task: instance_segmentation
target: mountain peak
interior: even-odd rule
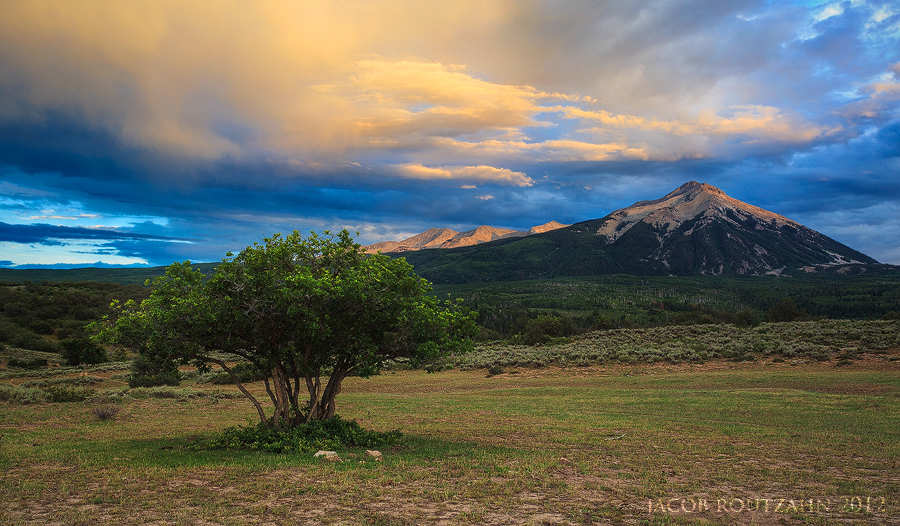
[[[687,196],[689,200],[696,198],[700,194],[705,192],[721,196],[728,197],[723,191],[716,187],[706,183],[702,183],[695,181],[690,181],[683,184],[679,187],[662,198],[663,200],[679,196]]]
[[[638,202],[599,219],[592,219],[544,233],[535,233],[525,241],[511,240],[503,245],[487,244],[437,255],[419,256],[412,254],[409,260],[423,277],[436,282],[451,283],[512,280],[619,273],[638,275],[775,275],[814,272],[830,267],[845,269],[857,264],[877,264],[875,260],[807,227],[774,213],[730,197],[714,186],[691,180],[659,199]]]
[[[527,231],[519,231],[482,225],[470,231],[460,232],[446,228],[431,228],[421,234],[399,241],[383,241],[362,247],[368,253],[387,252],[406,252],[438,248],[455,248],[475,245],[500,239],[522,237],[545,232],[569,226],[555,221],[551,221],[542,225],[533,227]]]
[[[596,233],[607,237],[609,243],[613,243],[638,223],[646,223],[658,230],[674,231],[687,221],[699,221],[707,223],[715,218],[738,216],[745,218],[753,217],[756,221],[771,222],[778,225],[797,224],[782,216],[732,198],[715,186],[691,180],[659,199],[639,202],[609,214]]]

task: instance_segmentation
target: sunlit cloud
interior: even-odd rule
[[[488,182],[497,184],[524,187],[532,186],[535,182],[524,173],[514,171],[504,168],[498,168],[487,166],[428,167],[420,164],[396,165],[397,173],[402,177],[425,180],[446,180],[472,182]],[[473,185],[466,185],[469,189]]]
[[[820,205],[823,189],[874,201],[865,210],[887,211],[900,197],[888,182],[897,179],[896,136],[900,122],[900,8],[890,2],[717,2],[712,0],[632,2],[451,1],[425,4],[412,0],[388,0],[374,4],[276,0],[264,2],[217,0],[135,2],[30,0],[7,2],[0,11],[0,221],[10,225],[51,222],[74,228],[135,232],[196,240],[195,244],[109,238],[103,252],[145,260],[195,257],[195,249],[211,260],[280,229],[316,230],[359,225],[367,243],[418,232],[429,226],[449,226],[461,231],[483,224],[525,229],[552,219],[573,223],[663,193],[688,180],[703,180],[730,192],[750,188],[765,174],[786,187],[804,189],[792,202],[782,197],[769,205],[782,215]],[[857,182],[860,166],[877,182],[878,192],[864,192]],[[868,227],[835,230],[848,238]],[[843,205],[851,217],[861,205]]]

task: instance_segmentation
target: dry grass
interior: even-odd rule
[[[245,423],[254,413],[245,400],[208,397],[126,400],[114,421],[99,421],[88,404],[0,405],[0,524],[221,524],[900,524],[900,431],[900,362],[889,360],[898,350],[881,355],[865,355],[847,367],[820,364],[708,362],[704,364],[520,369],[487,378],[484,370],[442,372],[431,375],[415,371],[390,373],[367,380],[350,379],[338,401],[341,414],[377,431],[401,428],[406,437],[379,462],[368,461],[364,451],[340,451],[346,463],[324,463],[309,456],[191,449],[222,428]]]

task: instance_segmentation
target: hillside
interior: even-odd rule
[[[469,246],[504,239],[519,238],[554,230],[568,226],[555,221],[532,227],[526,231],[517,231],[483,225],[467,232],[460,232],[447,228],[431,228],[422,233],[400,241],[383,241],[362,247],[368,253],[375,253],[379,252],[388,253],[392,252],[396,253],[432,249],[445,249]]]
[[[403,254],[422,276],[437,283],[483,282],[613,274],[650,275],[758,275],[806,272],[822,272],[842,267],[852,272],[854,267],[877,264],[875,260],[824,235],[782,216],[734,199],[713,186],[692,181],[659,199],[639,202],[600,218],[521,238],[506,239],[458,249],[420,251]]]

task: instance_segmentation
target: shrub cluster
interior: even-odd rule
[[[335,450],[345,448],[370,448],[392,446],[403,436],[399,430],[380,432],[363,429],[355,420],[345,421],[338,416],[327,420],[309,422],[288,429],[276,430],[260,425],[252,427],[239,426],[226,429],[220,436],[206,443],[203,447],[211,449],[247,449],[278,453],[306,453],[321,450]]]
[[[709,325],[675,326],[640,329],[619,329],[585,334],[570,343],[551,347],[543,346],[518,346],[494,344],[479,347],[472,353],[454,358],[447,363],[462,368],[479,368],[517,366],[541,367],[553,364],[582,366],[607,363],[701,362],[713,358],[725,358],[735,361],[755,360],[765,356],[779,356],[783,358],[807,358],[826,361],[852,348],[858,352],[875,352],[900,346],[900,321],[815,320],[778,323],[766,323],[753,327],[741,327],[734,325]]]
[[[246,362],[241,362],[230,367],[240,383],[244,384],[263,380],[267,377],[263,372],[258,370],[252,363]],[[215,370],[198,377],[197,383],[211,383],[215,385],[229,385],[234,383],[230,374],[222,370]]]
[[[10,367],[28,369],[36,369],[48,366],[48,360],[45,358],[37,358],[29,360],[27,359],[19,359],[13,358],[8,360],[7,366]]]
[[[22,283],[0,282],[0,342],[8,343],[12,347],[43,352],[60,352],[59,344],[51,336],[55,335],[57,340],[83,337],[85,324],[102,317],[113,299],[144,299],[149,290],[137,285],[123,285],[112,283],[82,282],[52,283],[44,281],[37,283],[26,281]]]
[[[50,401],[48,396],[45,391],[39,388],[30,388],[6,384],[0,384],[0,401],[7,401],[18,404],[27,405],[27,404],[42,403]]]
[[[60,345],[61,349],[60,354],[67,366],[76,366],[84,364],[91,365],[108,362],[109,360],[106,351],[93,341],[87,338],[71,338],[60,341]]]
[[[174,362],[166,360],[157,360],[149,358],[143,355],[139,355],[131,364],[131,373],[128,379],[128,384],[130,388],[164,386],[179,386],[181,379],[181,375]]]

